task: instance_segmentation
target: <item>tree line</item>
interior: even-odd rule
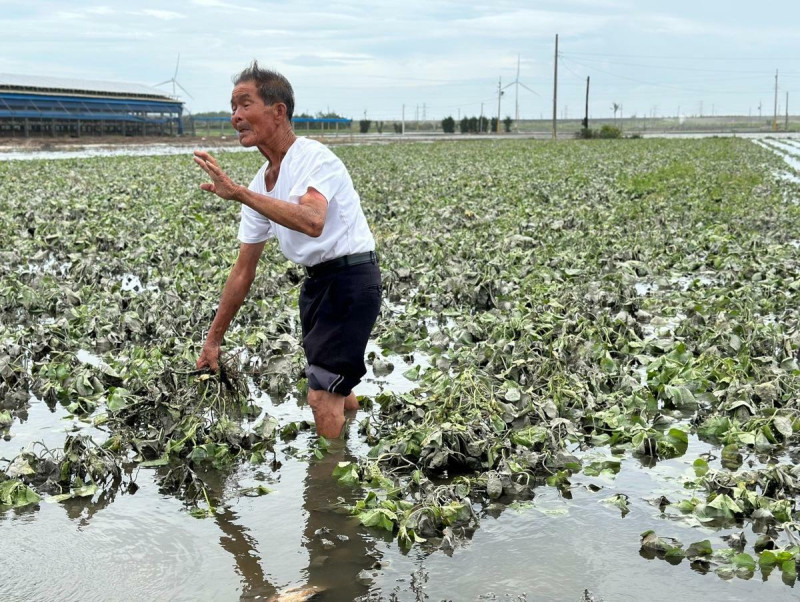
[[[477,117],[468,117],[464,116],[458,123],[460,133],[464,134],[471,133],[494,132],[498,132],[498,120],[496,117],[488,118],[483,116]],[[442,129],[444,133],[455,133],[456,122],[451,115],[441,121]],[[502,121],[505,132],[510,132],[513,122],[512,117],[508,116]]]

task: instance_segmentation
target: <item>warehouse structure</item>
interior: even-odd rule
[[[0,74],[0,137],[70,137],[115,135],[126,136],[153,136],[182,134],[183,102],[167,96],[157,89],[137,84],[68,79],[64,78]]]

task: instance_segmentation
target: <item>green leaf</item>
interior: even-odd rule
[[[711,501],[706,504],[707,514],[711,516],[715,516],[727,518],[734,518],[735,515],[743,513],[741,509],[732,498],[725,494],[718,495]],[[713,511],[709,511],[708,508],[713,509]]]
[[[702,556],[710,556],[713,552],[710,541],[708,540],[701,540],[703,541],[693,543],[687,548],[686,553],[686,557],[691,558]]]
[[[763,550],[759,556],[759,566],[763,568],[768,568],[776,566],[777,562],[778,562],[776,554],[770,550]]]
[[[385,529],[391,533],[394,529],[394,525],[397,520],[397,514],[386,508],[374,508],[376,509],[369,510],[359,513],[358,518],[364,526],[373,527],[379,527]]]
[[[601,499],[602,503],[612,505],[618,507],[622,512],[623,517],[630,511],[628,503],[628,496],[624,494],[617,494],[613,496],[602,500]]]
[[[0,506],[17,507],[22,507],[37,503],[42,499],[36,492],[20,481],[14,479],[10,479],[0,483]]]
[[[709,464],[704,458],[698,458],[693,462],[693,466],[696,476],[701,477],[708,473],[709,469]]]
[[[742,568],[750,570],[755,570],[756,564],[753,558],[749,554],[745,553],[740,553],[733,557],[732,561],[734,565],[738,568]]]
[[[356,486],[360,484],[357,466],[352,462],[339,462],[336,468],[334,468],[333,475],[341,483],[352,486]]]
[[[126,389],[121,387],[111,387],[107,402],[107,407],[112,412],[116,412],[128,406],[134,399],[130,392]]]
[[[603,476],[611,478],[620,471],[621,461],[614,459],[606,460],[592,462],[584,467],[583,470],[584,474],[588,476]]]
[[[169,457],[165,455],[153,460],[146,461],[139,463],[139,467],[156,467],[165,466],[169,464]]]
[[[274,491],[262,484],[258,485],[253,487],[245,488],[240,490],[240,494],[249,497],[258,497],[270,494]]]
[[[696,405],[696,400],[692,392],[686,386],[677,386],[665,385],[664,390],[666,397],[678,408],[684,408],[694,406]]]
[[[420,366],[416,365],[411,368],[403,373],[403,376],[407,379],[411,381],[415,381],[419,380],[420,372]]]
[[[269,440],[274,437],[279,425],[278,420],[271,416],[267,416],[254,427],[254,432],[260,437],[264,439]]]
[[[52,496],[48,497],[46,501],[52,503],[58,503],[70,499],[82,497],[92,497],[98,491],[98,485],[91,483],[86,485],[79,487],[73,489],[67,493]]]

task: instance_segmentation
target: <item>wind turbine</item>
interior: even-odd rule
[[[519,86],[521,86],[535,95],[540,97],[540,95],[536,92],[519,81],[520,63],[520,56],[518,53],[518,61],[517,66],[516,79],[505,86],[504,88],[510,87],[511,85],[515,85],[515,123],[518,128],[519,116],[519,111],[518,94]]]
[[[180,52],[177,58],[175,71],[172,78],[155,85],[160,86],[167,84],[172,83],[173,94],[171,95],[177,99],[176,86],[182,90],[189,98],[193,99],[192,95],[178,82],[176,78],[178,72],[180,57]]]

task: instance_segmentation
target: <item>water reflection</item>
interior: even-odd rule
[[[327,601],[352,601],[367,593],[367,585],[360,580],[361,572],[370,569],[379,558],[374,546],[374,540],[360,529],[358,519],[343,512],[338,502],[340,497],[352,497],[354,492],[336,482],[331,475],[339,462],[355,460],[342,443],[337,441],[337,449],[332,449],[321,459],[312,461],[309,465],[305,482],[304,501],[306,516],[303,543],[309,554],[309,563],[307,571],[308,583],[322,590],[314,600]]]
[[[250,535],[248,530],[237,522],[238,516],[230,507],[223,507],[218,509],[214,516],[216,522],[223,534],[219,539],[220,546],[234,557],[235,565],[235,570],[242,580],[242,592],[239,600],[253,600],[264,599],[275,594],[277,589],[266,579],[257,551],[259,543]]]
[[[259,541],[231,505],[221,505],[214,514],[214,520],[222,533],[219,538],[219,546],[232,556],[235,563],[234,570],[240,579],[241,589],[240,600],[296,601],[310,599],[325,601],[354,601],[368,592],[368,584],[361,579],[362,572],[373,567],[379,557],[374,546],[374,539],[361,529],[357,518],[349,515],[341,504],[342,498],[349,502],[358,492],[338,483],[331,475],[339,462],[355,460],[342,441],[335,441],[323,458],[309,460],[302,487],[302,499],[304,520],[302,544],[308,555],[308,565],[300,576],[301,586],[279,591],[270,577],[269,566],[264,563],[262,550],[267,546],[285,546],[285,542]],[[266,519],[267,524],[285,519],[279,513]]]

